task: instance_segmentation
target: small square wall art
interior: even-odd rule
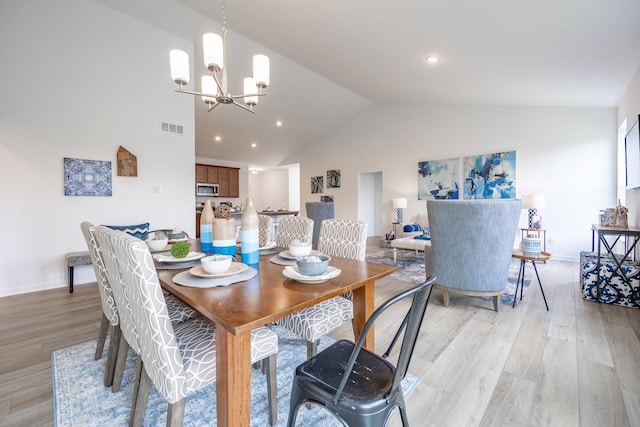
[[[68,158],[64,158],[64,182],[65,196],[112,196],[112,174],[110,161],[100,161]]]
[[[459,199],[459,158],[418,162],[418,200],[449,199]]]
[[[515,198],[516,194],[515,184],[516,182],[516,151],[506,152],[496,153],[465,157],[463,161],[464,191],[464,199],[488,199]]]

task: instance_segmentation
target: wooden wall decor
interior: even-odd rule
[[[137,157],[124,148],[125,147],[120,146],[117,153],[117,176],[132,176],[137,177]]]

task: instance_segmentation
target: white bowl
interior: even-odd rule
[[[168,238],[163,238],[165,239],[150,239],[146,241],[148,246],[151,250],[160,250],[166,247],[168,243]]]
[[[291,243],[289,246],[289,251],[292,256],[296,257],[305,256],[310,254],[312,249],[312,245],[310,243],[308,244],[292,245]]]
[[[230,255],[213,255],[202,258],[201,261],[202,268],[209,274],[218,274],[226,272],[231,266],[232,258]]]

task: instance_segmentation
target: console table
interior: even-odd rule
[[[615,266],[611,274],[605,278],[604,282],[609,284],[613,275],[617,272],[629,288],[633,290],[633,285],[622,267],[623,263],[631,259],[635,260],[635,249],[637,244],[640,239],[640,228],[635,228],[631,227],[627,228],[609,227],[601,226],[597,224],[592,224],[592,252],[595,248],[595,236],[597,235],[598,246],[597,249],[597,261],[596,270],[597,302],[600,302],[600,287],[601,246],[603,246],[614,262]],[[613,249],[622,237],[629,238],[625,242],[625,252],[622,256],[614,254]],[[613,238],[613,242],[609,243],[607,237]],[[633,300],[635,292],[631,292],[630,296]]]

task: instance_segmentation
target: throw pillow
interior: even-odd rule
[[[122,231],[134,237],[138,238],[142,240],[147,240],[149,229],[149,223],[140,223],[142,224],[117,226],[115,225],[104,225],[107,227],[116,230]]]
[[[405,232],[414,232],[422,230],[418,224],[405,224],[403,230]]]

